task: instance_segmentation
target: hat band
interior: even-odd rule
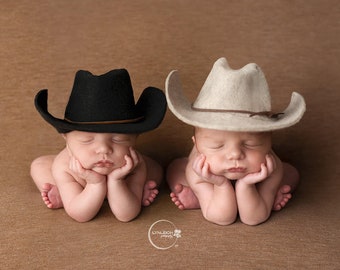
[[[277,119],[281,114],[285,114],[283,113],[275,113],[271,111],[267,111],[255,112],[244,110],[234,110],[216,109],[215,109],[196,108],[193,104],[191,106],[193,110],[203,112],[215,112],[220,113],[218,112],[225,113],[238,113],[249,114],[249,117],[257,116],[265,116],[269,118]]]
[[[102,125],[111,124],[116,124],[133,123],[138,122],[140,120],[144,118],[144,116],[143,116],[132,119],[117,120],[109,121],[102,121],[84,122],[72,121],[72,120],[65,118],[64,119],[65,121],[76,124],[85,124],[83,125],[96,124]]]

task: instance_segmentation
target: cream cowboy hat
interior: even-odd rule
[[[221,58],[216,61],[201,90],[195,102],[193,103],[186,99],[183,93],[179,76],[178,71],[174,70],[168,76],[165,83],[166,95],[169,109],[182,121],[190,125],[204,128],[221,130],[259,132],[262,131],[270,131],[285,128],[296,124],[302,117],[306,109],[304,98],[299,94],[295,92],[292,93],[290,104],[282,113],[273,113],[271,110],[271,99],[268,86],[264,75],[261,69],[256,64],[251,63],[238,70],[234,70],[230,68],[225,58]]]

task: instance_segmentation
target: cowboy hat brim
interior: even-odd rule
[[[76,130],[80,131],[104,133],[116,133],[137,134],[152,130],[158,127],[163,120],[166,110],[166,100],[163,92],[159,89],[152,87],[148,87],[142,93],[136,105],[137,111],[143,116],[141,120],[135,122],[129,123],[76,123],[70,122],[64,119],[56,118],[48,112],[48,107],[47,103],[48,95],[47,89],[39,91],[35,98],[35,106],[42,117],[60,133],[65,133]]]
[[[235,131],[254,132],[272,131],[285,128],[296,124],[302,117],[306,109],[304,98],[299,94],[295,92],[292,93],[290,104],[288,106],[279,117],[275,119],[257,115],[249,118],[249,114],[230,112],[197,111],[192,108],[192,103],[184,96],[178,71],[174,70],[167,77],[165,85],[165,93],[169,109],[173,112],[176,117],[182,121],[192,126],[210,129]]]

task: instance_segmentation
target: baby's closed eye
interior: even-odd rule
[[[93,142],[94,140],[94,138],[92,137],[81,137],[83,138],[79,138],[79,142],[83,144],[89,144]]]
[[[263,145],[261,142],[255,141],[246,141],[242,144],[246,147],[253,148],[259,147]]]
[[[119,144],[126,144],[130,143],[131,140],[130,137],[122,135],[116,135],[112,137],[112,142]]]
[[[212,144],[208,144],[207,147],[207,148],[215,150],[220,149],[222,149],[224,146],[224,144],[220,143],[210,143]]]

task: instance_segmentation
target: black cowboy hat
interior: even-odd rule
[[[65,112],[64,119],[55,118],[48,112],[47,103],[48,94],[47,89],[42,90],[38,92],[35,98],[35,104],[36,108],[43,118],[61,133],[66,133],[74,130],[91,132],[106,133],[142,133],[157,128],[163,119],[166,111],[166,101],[164,93],[159,89],[152,87],[147,87],[142,93],[137,103],[135,104],[130,77],[126,69],[115,69],[105,74],[97,76],[88,71],[80,70],[76,73],[73,87]]]

